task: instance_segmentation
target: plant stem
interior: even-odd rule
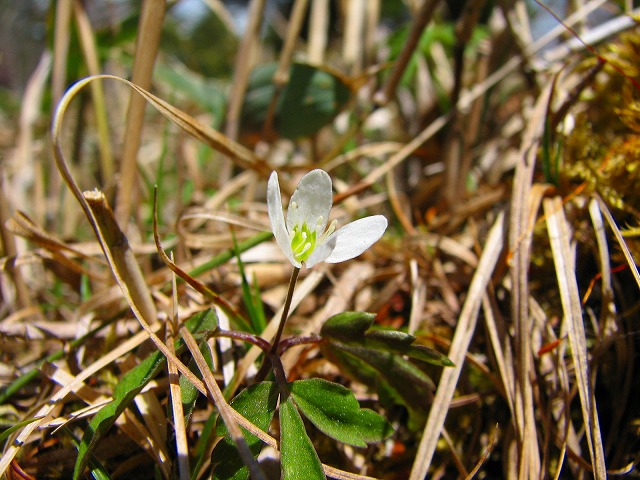
[[[300,269],[299,267],[294,267],[290,280],[286,299],[283,307],[283,311],[278,328],[278,330],[271,344],[268,352],[264,357],[263,361],[260,368],[254,378],[254,382],[260,382],[265,379],[269,371],[269,367],[275,368],[273,361],[280,353],[278,350],[278,345],[280,341],[289,312],[292,301],[293,293]]]
[[[275,354],[282,335],[286,321],[287,321],[289,312],[292,301],[293,294],[295,286],[300,270],[298,267],[294,267],[290,280],[287,295],[283,309],[283,311],[277,333],[273,340],[271,347],[270,353]]]
[[[215,337],[224,337],[242,341],[250,343],[262,349],[267,354],[272,346],[267,341],[260,337],[256,337],[256,336],[246,332],[227,330],[217,329],[212,336]]]
[[[277,351],[278,355],[280,355],[290,348],[296,346],[308,344],[317,344],[322,341],[322,337],[318,335],[310,335],[312,336],[300,337],[290,337],[282,341],[279,346]]]

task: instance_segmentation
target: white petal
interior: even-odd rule
[[[286,227],[282,204],[281,194],[277,174],[274,170],[269,178],[267,192],[267,199],[268,211],[273,233],[278,244],[289,261],[295,266],[301,268],[300,262],[296,261],[294,257],[288,232]]]
[[[326,260],[332,253],[335,248],[338,237],[334,235],[328,239],[324,243],[318,244],[314,250],[305,262],[305,266],[308,268],[314,267],[313,266]]]
[[[287,228],[291,231],[295,225],[306,223],[311,230],[316,230],[322,233],[325,229],[332,205],[332,199],[333,195],[331,178],[324,170],[316,169],[306,174],[300,181],[290,201],[286,221]],[[322,216],[322,221],[318,226],[317,221]]]
[[[333,234],[330,238],[337,237],[336,246],[332,252],[325,260],[328,263],[339,263],[353,258],[361,254],[377,241],[384,233],[387,227],[387,219],[381,215],[376,215],[357,220],[346,225]]]

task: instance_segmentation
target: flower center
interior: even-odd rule
[[[295,259],[301,262],[306,261],[316,247],[316,230],[310,230],[305,221],[305,223],[294,226],[291,236],[291,246]]]

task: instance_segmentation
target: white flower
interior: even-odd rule
[[[295,267],[300,268],[303,264],[309,268],[321,262],[337,263],[351,259],[361,254],[382,236],[387,226],[387,219],[381,215],[366,217],[348,224],[336,231],[337,220],[333,220],[327,229],[327,222],[332,206],[333,195],[331,178],[324,170],[316,169],[306,174],[300,181],[290,201],[285,221],[278,178],[275,171],[270,175],[267,194],[268,211],[275,239],[287,258]]]

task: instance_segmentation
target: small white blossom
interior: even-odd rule
[[[285,221],[277,173],[273,172],[269,178],[267,195],[268,211],[275,239],[287,258],[295,267],[300,268],[304,264],[308,269],[320,262],[337,263],[351,259],[361,254],[382,236],[387,226],[387,219],[381,215],[366,217],[350,223],[336,231],[337,220],[333,220],[327,228],[328,219],[332,206],[332,182],[330,177],[324,170],[316,169],[306,174],[300,181],[290,201]]]

